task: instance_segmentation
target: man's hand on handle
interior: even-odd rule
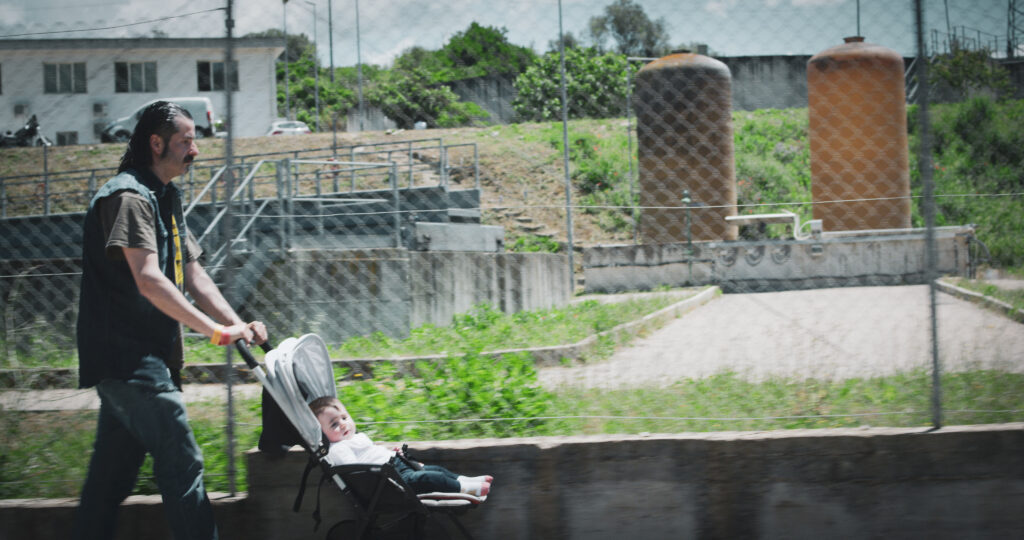
[[[238,323],[227,326],[219,326],[211,338],[211,343],[218,345],[228,345],[233,343],[239,339],[243,339],[248,344],[254,343],[259,344],[264,343],[267,339],[267,333],[265,325],[259,321],[253,321],[248,323]]]

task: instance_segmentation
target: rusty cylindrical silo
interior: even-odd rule
[[[736,240],[738,227],[725,221],[726,216],[736,214],[736,191],[731,112],[731,77],[728,67],[720,61],[699,54],[675,53],[647,64],[637,73],[633,104],[637,119],[639,170],[639,203],[642,209],[640,234],[642,243],[670,243],[687,241],[687,217],[680,201],[687,190],[691,199],[691,239],[696,240]]]
[[[810,59],[807,68],[809,131],[813,207],[813,218],[822,220],[823,229],[832,231],[901,228],[911,227],[911,213],[904,66],[903,58],[896,52],[881,46],[864,42],[862,37],[849,37],[844,43],[821,52]]]

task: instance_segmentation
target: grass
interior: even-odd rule
[[[879,426],[930,427],[930,373],[916,372],[892,376],[834,381],[797,381],[781,379],[753,384],[728,373],[697,380],[682,380],[665,389],[599,390],[564,390],[552,395],[551,405],[544,416],[566,416],[562,419],[528,422],[513,420],[461,423],[458,437],[551,435],[669,433],[688,431],[753,430]],[[77,497],[85,475],[94,435],[95,411],[51,412],[4,412],[0,419],[4,435],[0,443],[0,498]],[[944,415],[947,424],[971,424],[1024,421],[1024,375],[989,371],[944,374],[942,378]],[[376,400],[392,403],[388,414],[359,419],[362,429],[378,440],[440,440],[454,437],[446,432],[451,424],[416,423],[384,424],[425,418],[408,414],[418,406],[400,398],[405,388],[396,381],[371,383],[376,389]],[[205,457],[207,490],[227,491],[227,461],[224,433],[225,415],[223,403],[190,404],[190,419]],[[237,490],[246,491],[245,464],[241,453],[255,446],[259,433],[259,400],[245,399],[237,401],[236,448]],[[136,493],[157,493],[148,463],[136,488]],[[396,429],[418,436],[414,439],[388,438]],[[515,428],[496,430],[495,425]]]
[[[964,278],[959,278],[954,280],[954,284],[958,286],[999,300],[1011,306],[1017,310],[1024,310],[1024,289],[1005,289],[983,280],[972,280]]]
[[[567,390],[559,393],[560,403],[576,415],[596,417],[577,420],[571,423],[580,433],[620,433],[858,427],[863,426],[926,427],[931,425],[931,374],[919,371],[885,377],[848,379],[835,381],[778,379],[756,383],[743,380],[729,372],[702,379],[678,381],[666,389],[594,390]],[[989,371],[944,374],[942,378],[943,406],[951,423],[964,424],[1021,421],[1024,417],[1024,375]],[[605,415],[623,418],[596,418]],[[979,410],[1011,412],[974,412]]]
[[[413,329],[409,337],[402,340],[390,338],[379,332],[370,336],[352,338],[339,346],[331,348],[332,357],[338,359],[456,354],[474,351],[488,351],[570,344],[651,313],[680,300],[679,296],[659,295],[653,297],[603,304],[591,299],[561,308],[526,311],[510,314],[504,314],[487,305],[481,305],[466,313],[455,316],[451,325],[443,327],[429,324]]]
[[[540,388],[531,357],[523,352],[495,360],[479,354],[481,350],[572,342],[656,310],[671,301],[666,294],[660,300],[648,299],[601,304],[589,300],[566,308],[505,315],[483,305],[457,317],[450,328],[420,328],[407,340],[389,340],[380,336],[352,340],[335,349],[332,355],[393,356],[442,353],[459,354],[437,363],[418,362],[419,377],[404,376],[386,364],[375,369],[375,379],[340,384],[339,395],[356,415],[357,423],[374,439],[382,441],[444,440],[459,438],[735,430],[857,427],[861,426],[930,427],[931,375],[923,370],[883,377],[831,380],[775,379],[753,383],[731,373],[677,381],[664,388],[616,389]],[[87,470],[97,415],[95,411],[26,412],[5,410],[0,413],[0,498],[77,497]],[[1024,421],[1024,374],[978,370],[942,374],[942,408],[947,425]],[[205,456],[207,489],[228,492],[227,413],[221,401],[189,404],[190,422]],[[242,454],[257,444],[260,431],[260,400],[238,399],[235,406],[235,443],[236,491],[246,491],[246,465]],[[148,458],[141,471],[136,494],[157,493]],[[191,356],[209,354],[215,361],[224,351],[210,347],[194,349]],[[435,422],[454,419],[471,420],[463,422]]]

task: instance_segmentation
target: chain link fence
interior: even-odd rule
[[[0,127],[7,129],[0,168],[0,374],[12,454],[41,451],[30,412],[95,408],[94,392],[77,389],[75,337],[83,213],[95,193],[114,172],[124,146],[107,126],[156,97],[208,98],[214,113],[195,122],[211,128],[189,173],[175,181],[185,191],[188,228],[204,249],[203,263],[243,318],[265,320],[274,341],[311,332],[323,336],[337,355],[339,382],[353,412],[382,437],[429,437],[902,425],[1020,421],[1024,416],[1024,330],[1017,282],[1002,271],[1024,268],[1021,147],[1022,75],[1017,33],[1006,9],[966,2],[710,2],[685,9],[665,0],[445,5],[410,2],[201,2],[166,16],[123,8],[111,24],[53,22],[60,3],[17,12],[0,32]],[[185,395],[251,398],[251,380],[234,357],[190,334]],[[224,414],[229,443],[205,452],[235,454],[233,439],[251,442],[258,420],[238,419],[232,405]],[[472,372],[442,371],[428,383],[413,359],[464,359]],[[276,120],[304,121],[314,134],[269,135]],[[561,334],[561,321],[599,313],[583,334]],[[526,349],[526,374],[498,359],[508,349]],[[500,403],[484,407],[452,381],[459,379]],[[26,492],[4,464],[4,493]],[[480,429],[421,430],[444,421]],[[372,396],[417,405],[389,409]],[[234,464],[216,474],[235,481]]]

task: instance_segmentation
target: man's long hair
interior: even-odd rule
[[[170,139],[177,130],[175,119],[180,116],[191,119],[191,114],[185,109],[176,103],[165,101],[157,101],[145,108],[128,143],[127,148],[121,159],[118,172],[123,172],[129,169],[140,170],[148,168],[153,164],[153,158],[149,142],[151,134],[156,134],[160,136],[166,147],[169,143]]]

